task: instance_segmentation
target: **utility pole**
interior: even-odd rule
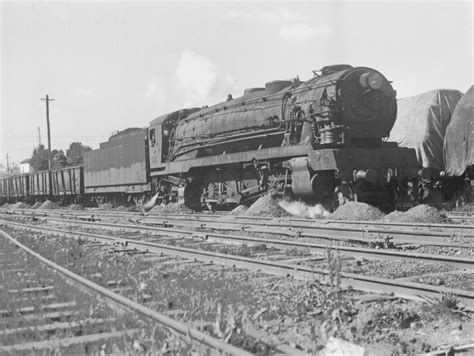
[[[49,110],[49,103],[50,101],[54,101],[54,99],[50,99],[48,95],[47,94],[45,99],[40,99],[46,102],[46,111],[47,127],[48,147],[48,169],[51,170],[51,142],[50,129]]]
[[[41,136],[40,127],[38,127],[38,148],[41,144]]]
[[[46,111],[47,127],[48,147],[48,167],[49,187],[49,193],[52,197],[52,185],[51,164],[51,141],[50,130],[49,109],[49,103],[50,101],[54,101],[54,99],[50,99],[48,95],[47,94],[45,99],[42,98],[40,99],[46,102]]]
[[[7,174],[10,170],[9,169],[9,156],[7,152],[6,156],[7,166]]]

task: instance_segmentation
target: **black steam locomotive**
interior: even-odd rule
[[[94,201],[99,204],[108,200],[116,204],[132,200],[136,201],[157,194],[159,202],[182,201],[192,208],[236,205],[250,202],[266,192],[272,190],[308,200],[317,201],[334,207],[348,200],[356,200],[378,205],[392,205],[406,197],[410,180],[416,179],[419,167],[414,149],[400,148],[395,143],[385,142],[396,119],[397,111],[396,94],[388,80],[379,72],[370,68],[345,65],[333,65],[314,72],[314,77],[308,81],[273,81],[260,88],[246,89],[242,97],[229,99],[212,107],[179,110],[154,119],[146,129],[128,129],[113,136],[96,150],[86,153],[83,166],[50,172],[39,172],[7,178],[0,181],[0,200],[7,201],[26,199],[32,201],[45,199]]]
[[[400,184],[403,170],[417,169],[417,163],[414,152],[383,141],[387,137],[396,118],[396,95],[391,85],[381,73],[369,68],[336,65],[325,67],[307,82],[293,81],[276,81],[265,84],[265,88],[246,89],[242,97],[231,100],[197,111],[182,111],[159,117],[151,122],[149,132],[150,177],[154,187],[166,196],[176,196],[191,206],[237,204],[250,200],[270,189],[324,202],[331,201],[338,204],[355,199],[377,204],[394,200]]]

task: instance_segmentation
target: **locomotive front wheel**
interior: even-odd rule
[[[195,183],[191,183],[186,186],[186,187],[184,191],[184,204],[191,209],[196,211],[200,211],[202,206],[200,196],[201,198],[201,193],[203,188],[201,184]]]

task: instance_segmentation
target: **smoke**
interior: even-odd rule
[[[228,74],[219,72],[215,64],[208,58],[192,51],[187,50],[182,52],[175,74],[177,81],[177,85],[185,99],[185,106],[202,106],[206,104],[212,105],[218,102],[224,101],[229,93],[234,94],[236,90],[235,85],[235,80]]]
[[[157,197],[158,199],[159,192],[153,196],[149,201],[143,204],[143,209],[146,213],[147,212],[153,208],[156,203]]]
[[[280,200],[278,203],[282,208],[291,214],[297,216],[308,218],[317,218],[326,217],[330,215],[329,211],[327,211],[322,205],[318,204],[313,206],[305,204],[305,203],[300,201],[296,201]]]

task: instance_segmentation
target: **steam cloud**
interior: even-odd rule
[[[211,105],[225,100],[227,95],[233,92],[233,85],[235,81],[229,74],[225,74],[219,73],[214,63],[206,57],[192,51],[186,50],[181,55],[176,72],[177,86],[182,91],[185,98],[185,102],[184,106],[196,106]]]
[[[296,216],[314,218],[326,217],[330,215],[329,211],[326,210],[322,205],[318,204],[314,205],[315,206],[308,205],[300,201],[296,201],[280,200],[278,203],[281,207],[291,214]]]

